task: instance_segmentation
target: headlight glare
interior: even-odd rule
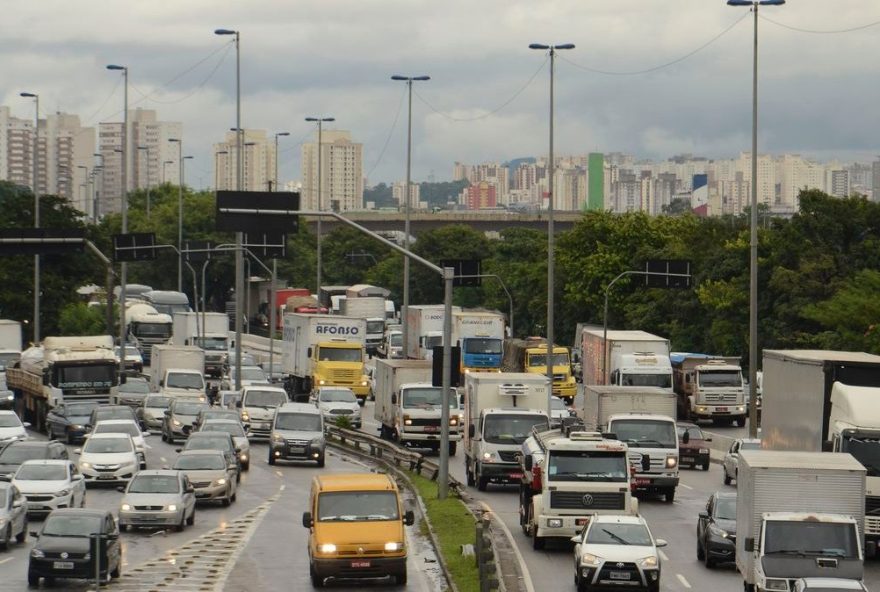
[[[131,509],[131,505],[126,503],[125,503],[121,505],[121,510],[124,511],[130,511]]]
[[[384,548],[386,552],[392,552],[401,551],[404,545],[400,542],[386,542]]]
[[[589,553],[584,553],[581,558],[582,564],[589,566],[598,566],[601,562],[601,558],[593,554]]]
[[[643,558],[639,561],[642,567],[657,567],[658,561],[656,556],[650,556]]]
[[[666,459],[666,467],[669,468],[674,468],[676,467],[678,463],[678,459],[676,457],[672,456],[668,456]]]
[[[176,511],[177,509],[177,505],[175,504],[171,504],[167,506],[167,511]]]
[[[41,549],[35,548],[31,550],[31,557],[36,558],[44,558],[45,556],[44,552]]]
[[[320,545],[320,552],[326,554],[335,553],[337,549],[336,545],[331,543],[328,543]]]

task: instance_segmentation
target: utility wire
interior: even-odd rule
[[[876,26],[880,24],[880,20],[863,25],[850,28],[831,30],[814,30],[796,27],[779,22],[766,17],[759,13],[759,17],[763,20],[783,28],[798,32],[814,34],[832,34],[847,33],[862,30]]]
[[[591,72],[600,74],[616,76],[628,76],[644,74],[654,72],[663,69],[681,62],[691,57],[701,51],[715,42],[731,30],[748,16],[749,12],[744,12],[741,16],[730,25],[712,38],[698,47],[682,56],[669,62],[645,69],[632,71],[613,71],[594,68],[576,63],[562,55],[557,56],[561,59],[575,67]]]
[[[116,83],[99,108],[87,118],[84,121],[89,122],[82,126],[85,128],[91,127],[97,121],[96,119],[100,112],[102,111],[109,101],[114,95],[119,87],[122,83],[122,77],[117,77]]]
[[[129,83],[130,87],[143,97],[132,104],[136,105],[148,101],[161,104],[175,104],[186,100],[202,90],[207,83],[212,78],[224,61],[233,45],[227,45],[225,53],[220,58],[205,78],[189,93],[177,99],[165,101],[150,97],[167,85],[172,81],[164,84],[151,92],[145,93]],[[181,75],[172,80],[177,80]]]
[[[372,173],[381,162],[388,146],[402,109],[403,100],[408,90],[405,87],[401,95],[395,116],[379,156],[376,162],[372,166],[365,176],[368,179]]]
[[[434,112],[449,120],[457,122],[471,122],[487,118],[497,113],[516,99],[524,90],[530,86],[539,73],[543,70],[549,59],[549,55],[522,87],[518,90],[498,107],[488,112],[478,116],[467,118],[459,118],[451,115],[436,108],[416,91],[413,92],[417,98]]]

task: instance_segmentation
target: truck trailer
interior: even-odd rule
[[[669,358],[670,348],[668,339],[638,330],[609,330],[606,337],[604,329],[590,326],[583,329],[581,350],[583,375],[582,382],[586,385],[649,386],[667,389],[672,393],[672,369]]]

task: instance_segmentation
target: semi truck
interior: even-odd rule
[[[467,484],[485,492],[490,482],[519,484],[524,476],[518,460],[523,442],[530,436],[533,427],[538,425],[541,430],[549,429],[549,419],[546,413],[548,397],[547,381],[542,377],[524,373],[478,373],[468,373],[465,377],[464,410],[466,430],[464,440]]]
[[[603,329],[590,326],[583,329],[582,336],[582,382],[587,385],[648,386],[664,388],[672,392],[672,369],[669,358],[670,350],[668,339],[638,330],[609,330],[605,338]]]
[[[7,386],[15,393],[16,411],[39,431],[45,431],[47,412],[61,403],[83,401],[105,403],[116,397],[119,382],[119,366],[114,351],[113,337],[108,335],[69,337],[45,337],[41,345],[25,350],[16,366],[7,368]]]
[[[462,375],[469,372],[501,372],[502,360],[502,345],[505,335],[505,323],[504,316],[497,312],[477,310],[455,310],[452,315],[452,332],[451,343],[461,348],[460,363],[460,370]]]
[[[22,334],[21,323],[17,321],[4,319],[0,319],[0,373],[4,372],[6,367],[12,366],[19,361],[22,351]]]
[[[229,340],[229,319],[226,314],[213,312],[207,313],[179,312],[174,314],[173,344],[178,345],[196,345],[205,351],[203,372],[208,375],[218,377],[223,375],[228,364],[228,353],[234,344]]]
[[[154,346],[151,354],[150,379],[152,389],[164,395],[182,397],[206,398],[206,383],[204,379],[204,364],[205,352],[200,348],[193,345],[174,345],[169,344]]]
[[[365,346],[368,354],[372,355],[376,354],[383,341],[386,324],[385,317],[385,301],[384,297],[368,296],[359,297],[348,294],[341,302],[341,315],[366,319],[366,327]]]
[[[432,363],[425,360],[377,359],[374,373],[375,419],[379,422],[381,438],[394,440],[403,445],[438,450],[440,445],[442,404],[442,388],[431,385]],[[454,455],[457,449],[457,442],[461,440],[464,417],[459,410],[456,392],[451,391],[449,403],[449,454]]]
[[[171,340],[173,332],[173,321],[170,315],[158,312],[154,307],[144,302],[136,302],[127,306],[126,317],[127,328],[126,333],[127,342],[133,344],[140,352],[145,365],[149,365],[153,345],[167,344]]]
[[[547,538],[567,540],[581,532],[593,513],[638,515],[638,501],[632,497],[627,444],[595,432],[572,431],[567,434],[559,429],[542,431],[536,428],[522,446],[521,463],[523,477],[520,487],[519,509],[520,523],[525,534],[532,538],[533,548],[542,549]]]
[[[827,451],[851,453],[867,470],[865,506],[866,510],[865,534],[870,541],[880,540],[880,356],[859,352],[819,350],[763,350],[763,388],[762,432],[763,447],[771,450],[816,452]]]
[[[442,345],[442,339],[444,319],[444,305],[412,305],[407,308],[406,330],[407,334],[407,346],[406,357],[410,359],[432,359],[434,347]],[[453,313],[460,311],[460,307],[453,307]]]
[[[184,292],[156,290],[146,291],[139,296],[154,308],[158,312],[172,316],[178,312],[192,312],[187,295]]]
[[[684,419],[699,420],[712,420],[717,424],[729,424],[734,422],[741,427],[745,425],[747,413],[741,366],[738,358],[718,356],[696,353],[672,352],[670,357],[673,373],[673,388],[678,398],[678,416]]]
[[[509,372],[524,372],[547,376],[547,348],[546,339],[535,337],[525,339],[506,339],[503,344],[503,352],[502,371]],[[552,348],[553,395],[564,399],[570,404],[577,392],[577,385],[572,373],[571,359],[567,348],[557,345]]]
[[[616,438],[628,445],[630,464],[634,472],[633,483],[636,490],[662,494],[667,502],[673,502],[679,480],[679,459],[678,440],[675,427],[676,396],[668,390],[657,387],[633,387],[585,385],[583,394],[575,398],[575,409],[589,430],[614,434]]]
[[[370,393],[370,383],[364,367],[366,322],[363,318],[354,318],[336,315],[298,314],[287,313],[284,318],[282,369],[285,375],[288,390],[295,399],[305,400],[314,388],[324,386],[338,386],[352,389],[362,406]]]
[[[796,578],[815,577],[862,580],[864,555],[862,541],[864,518],[865,468],[849,454],[759,450],[740,451],[737,484],[735,554],[737,568],[744,580],[744,589],[751,592],[788,591]],[[872,555],[876,546],[869,542],[868,555]]]

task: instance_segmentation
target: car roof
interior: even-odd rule
[[[759,444],[763,441],[759,438],[740,438],[736,439],[741,443],[757,443]]]
[[[189,449],[187,450],[182,450],[179,454],[178,459],[182,456],[205,455],[205,454],[216,455],[221,455],[224,459],[226,458],[223,451],[214,449]]]
[[[23,462],[22,465],[60,465],[65,466],[69,465],[72,461],[68,459],[31,459]]]
[[[131,439],[131,436],[129,434],[121,432],[109,432],[105,433],[92,433],[88,439],[97,439],[120,438],[126,438]]]
[[[18,441],[13,441],[4,446],[0,448],[0,452],[14,446],[19,447],[23,446],[26,447],[47,447],[51,443],[58,443],[58,440],[16,440]]]
[[[131,409],[128,405],[100,405],[92,410],[97,412],[104,411],[122,409]]]
[[[736,499],[737,495],[736,491],[715,491],[712,495],[718,499]]]
[[[50,517],[58,515],[64,516],[65,515],[76,515],[100,517],[102,518],[107,516],[110,512],[106,510],[87,508],[63,508],[59,509],[56,509],[51,512]]]
[[[179,476],[181,471],[173,469],[143,469],[138,472],[134,477],[145,476]]]
[[[210,418],[206,420],[203,425],[221,424],[219,425],[228,424],[237,425],[241,425],[240,421],[234,419],[218,418]],[[193,433],[199,433],[198,431]]]
[[[10,410],[0,410],[0,415],[17,415],[14,411]]]
[[[373,490],[378,491],[393,490],[397,489],[396,485],[392,479],[385,474],[361,473],[351,473],[347,474],[340,474],[318,475],[315,479],[320,491],[324,492],[329,491],[356,491]]]
[[[296,402],[287,402],[278,407],[277,413],[303,413],[308,414],[321,415],[321,411],[312,404]]]
[[[127,425],[136,423],[134,419],[122,418],[115,418],[111,419],[99,420],[95,425],[118,425],[125,424]]]
[[[676,424],[679,427],[699,427],[696,423],[688,421],[677,421]]]

